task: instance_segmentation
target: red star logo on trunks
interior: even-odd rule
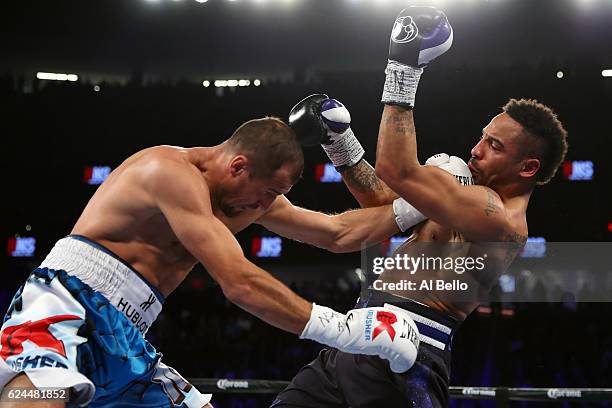
[[[396,315],[390,312],[378,311],[376,317],[377,321],[382,322],[374,329],[372,341],[381,333],[384,332],[388,332],[393,342],[396,332],[392,325],[394,323],[398,321]]]
[[[57,339],[49,330],[50,325],[58,322],[72,320],[81,320],[81,317],[73,315],[58,315],[35,321],[28,321],[18,325],[5,328],[0,337],[0,356],[5,360],[11,356],[23,353],[23,342],[28,340],[43,348],[51,350],[65,357],[66,354],[63,342]]]

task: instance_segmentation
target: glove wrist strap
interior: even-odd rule
[[[331,144],[321,144],[324,150],[332,163],[338,171],[342,171],[357,164],[362,158],[365,152],[362,146],[354,134],[350,127],[342,134],[331,133]]]
[[[327,307],[318,305],[313,302],[313,306],[310,318],[303,331],[300,335],[300,339],[306,339],[313,340],[322,344],[333,347],[337,347],[338,330],[330,330],[330,326],[332,326],[343,317],[343,315]]]
[[[413,227],[426,219],[427,219],[423,214],[402,198],[397,198],[393,203],[393,209],[395,216],[395,220],[398,227],[403,232]]]
[[[390,104],[413,108],[414,107],[415,97],[420,77],[424,68],[417,68],[402,64],[389,59],[385,72],[386,76],[381,102],[385,104]]]

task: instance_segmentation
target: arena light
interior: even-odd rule
[[[99,185],[103,183],[108,177],[112,171],[111,167],[107,166],[89,166],[85,167],[84,174],[84,180],[86,184],[93,185]]]
[[[100,87],[99,85],[94,85],[93,89],[95,93],[96,92],[99,92],[101,88]]]
[[[612,69],[606,69],[602,70],[602,76],[605,77],[612,77]]]
[[[261,85],[261,81],[259,79],[255,79],[253,82],[254,87],[255,86],[259,86]]]
[[[32,237],[22,237],[17,236],[8,238],[7,253],[8,257],[33,257],[36,249],[36,238]]]
[[[546,258],[547,242],[544,237],[528,237],[527,241],[525,245],[522,249],[520,253],[521,258]]]
[[[217,87],[246,87],[251,85],[251,81],[247,79],[230,79],[228,80],[215,80],[214,82],[214,86]],[[210,81],[204,81],[202,85],[206,87],[210,85]]]
[[[256,257],[280,257],[282,252],[282,238],[278,237],[254,237],[252,241],[252,245],[251,250],[252,255]]]
[[[506,274],[502,274],[498,279],[501,290],[505,293],[511,293],[515,292],[516,288],[516,280],[515,276],[510,275]]]
[[[564,75],[563,71],[558,71],[556,75],[558,79],[562,79],[564,76]]]
[[[74,74],[57,73],[43,72],[37,72],[36,74],[36,78],[42,80],[47,80],[68,81],[73,82],[78,80],[78,75]]]
[[[587,160],[581,161],[565,161],[562,167],[564,178],[571,181],[588,181],[593,180],[594,174],[594,162]]]
[[[205,3],[209,0],[194,0],[198,3]]]
[[[323,183],[338,183],[342,181],[342,176],[331,163],[326,163],[322,164],[317,164],[315,168],[315,177],[316,181]]]
[[[205,87],[209,87],[210,85],[210,81],[206,80],[205,79],[202,83],[203,86]]]

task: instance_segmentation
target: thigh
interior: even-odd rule
[[[370,356],[339,353],[337,365],[337,375],[339,386],[350,408],[377,408],[381,407],[390,408],[398,407],[407,408],[412,407],[411,402],[398,386],[396,377],[390,370],[387,362],[375,356]]]
[[[317,358],[309,364],[303,367],[293,379],[287,388],[280,393],[272,404],[270,408],[339,408],[348,406],[338,386],[335,372],[337,363],[336,357],[339,352],[334,349],[324,349],[319,354]]]
[[[152,369],[143,377],[131,382],[127,388],[121,392],[106,399],[96,400],[90,407],[104,407],[110,404],[126,408],[131,407],[170,407],[193,408],[210,407],[211,394],[203,394],[176,371],[159,360]]]
[[[429,359],[426,353],[421,353],[414,366],[407,373],[397,374],[392,372],[387,361],[375,356],[356,355],[344,353],[339,353],[337,360],[337,374],[339,385],[348,404],[352,408],[377,408],[381,407],[390,408],[439,408],[448,406],[447,390],[448,384],[442,380],[436,366]]]
[[[25,374],[20,374],[8,382],[2,391],[3,398],[0,402],[0,408],[23,408],[24,406],[31,406],[37,408],[63,408],[66,406],[64,401],[55,401],[51,400],[45,401],[28,401],[27,405],[23,403],[27,401],[8,398],[6,398],[8,391],[12,389],[17,389],[21,390],[28,389],[36,389],[36,388]]]

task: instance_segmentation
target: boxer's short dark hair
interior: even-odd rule
[[[510,117],[522,125],[524,136],[526,140],[524,152],[525,156],[536,158],[540,160],[541,166],[536,175],[536,184],[540,185],[548,183],[554,176],[558,168],[564,159],[568,148],[567,139],[567,131],[552,109],[534,99],[510,99],[503,109]]]
[[[250,173],[252,177],[263,178],[273,177],[274,173],[286,164],[290,164],[292,183],[297,182],[302,175],[304,164],[304,158],[301,146],[293,130],[284,122],[280,119],[275,117],[266,117],[248,121],[241,125],[228,140],[228,144],[236,154],[243,154],[248,158],[250,165]]]

